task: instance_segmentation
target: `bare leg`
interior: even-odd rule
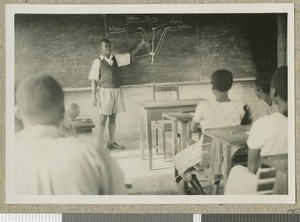
[[[109,123],[108,127],[109,133],[109,142],[111,143],[115,142],[115,138],[116,122],[116,113],[111,113],[113,114],[109,116]]]
[[[106,121],[108,117],[107,115],[100,115],[100,121],[99,119],[100,124],[99,129],[99,139],[100,143],[103,143],[103,136],[105,129],[106,125]]]

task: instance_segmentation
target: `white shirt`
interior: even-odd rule
[[[277,106],[274,102],[270,107],[264,100],[261,99],[261,100],[247,104],[246,107],[247,110],[249,114],[249,120],[253,123],[260,117],[267,115],[269,115],[276,112],[277,110]]]
[[[287,130],[287,117],[286,117],[280,113],[276,112],[276,113],[266,116],[260,118],[255,121],[251,127],[249,137],[247,143],[249,149],[261,149],[261,156],[275,155],[287,153],[288,148],[287,135],[288,131]]]
[[[204,101],[202,102],[201,102],[197,105],[194,117],[194,121],[200,124],[201,129],[203,130],[211,128],[224,127],[231,126],[240,125],[242,119],[244,115],[243,105],[241,103],[235,102],[226,102],[208,101]]]
[[[198,104],[196,108],[194,118],[193,116],[194,121],[200,124],[202,131],[211,128],[223,127],[240,125],[242,119],[244,114],[243,104],[235,102],[227,102],[207,101],[203,101]],[[175,155],[173,159],[176,167],[180,175],[184,175],[184,172],[191,167],[201,162],[202,158],[202,146],[204,137],[202,135],[200,139],[194,144],[184,149]]]
[[[15,178],[16,194],[21,195],[87,195],[110,194],[123,194],[125,190],[122,173],[107,151],[103,148],[99,147],[95,139],[89,136],[83,136],[77,137],[71,136],[67,136],[55,126],[47,125],[38,125],[25,129],[16,134],[15,143]]]
[[[100,59],[95,59],[92,65],[88,79],[90,80],[94,80],[98,81],[99,79],[99,71],[101,63],[100,60],[102,61],[104,58],[111,66],[113,63],[113,62],[112,58],[115,57],[118,64],[118,67],[125,66],[129,64],[130,64],[130,54],[128,53],[124,53],[126,54],[120,54],[110,55],[110,58],[108,58],[102,55],[100,55]]]

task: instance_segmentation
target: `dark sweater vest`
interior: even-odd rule
[[[118,64],[115,58],[116,57],[112,57],[113,63],[111,66],[105,59],[102,60],[100,59],[99,79],[99,84],[101,88],[118,88],[120,87],[118,71]]]

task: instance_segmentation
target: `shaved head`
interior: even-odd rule
[[[58,83],[53,77],[46,75],[35,75],[24,78],[18,85],[16,91],[16,104],[19,110],[20,117],[24,123],[28,122],[30,124],[51,124],[58,125],[63,118],[64,114],[64,95],[61,87]]]

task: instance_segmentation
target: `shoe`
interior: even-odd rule
[[[110,149],[117,149],[121,150],[126,149],[125,147],[120,145],[115,142],[111,143],[107,143],[107,148]]]

